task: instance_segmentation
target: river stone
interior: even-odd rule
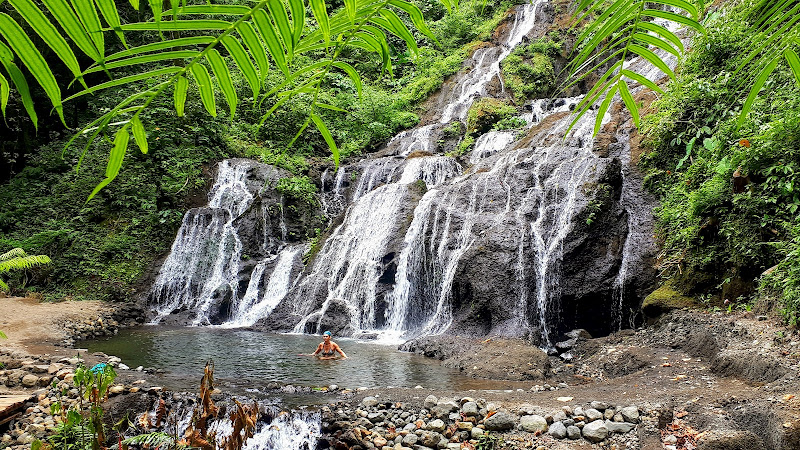
[[[427,447],[432,447],[432,448],[437,446],[441,439],[441,435],[439,433],[431,431],[424,431],[420,437],[420,443]]]
[[[609,408],[604,411],[604,418],[607,420],[612,420],[615,415],[615,411],[613,408]]]
[[[472,439],[479,439],[484,434],[484,430],[480,428],[475,427],[474,426],[470,432],[470,434]]]
[[[436,406],[438,402],[438,398],[434,395],[430,395],[425,398],[424,403],[424,407],[429,410]]]
[[[379,403],[376,397],[369,396],[367,397],[366,397],[362,400],[361,404],[366,407],[372,407],[376,406]]]
[[[573,413],[574,416],[584,416],[585,413],[583,408],[579,406],[578,406],[574,408]]]
[[[589,422],[595,421],[603,418],[603,414],[601,413],[597,410],[593,408],[588,408],[590,409],[585,410],[585,416]]]
[[[549,428],[549,434],[554,437],[558,439],[564,439],[567,435],[567,429],[562,422],[558,421],[553,423]]]
[[[474,424],[470,422],[462,421],[456,424],[458,430],[470,432],[474,427]]]
[[[567,433],[567,437],[572,440],[576,440],[581,438],[581,430],[577,426],[571,425],[566,428]]]
[[[608,430],[606,427],[604,422],[599,420],[586,424],[583,428],[582,432],[585,439],[595,443],[599,442],[605,439],[608,435]]]
[[[614,422],[609,420],[605,420],[605,425],[609,433],[626,433],[632,430],[635,426],[634,424],[625,422],[619,423],[621,422]]]
[[[543,417],[539,415],[525,415],[520,418],[520,425],[523,430],[529,432],[543,432],[547,431],[548,427],[547,420]]]
[[[479,416],[479,411],[477,403],[473,401],[468,401],[462,405],[461,409],[461,413],[469,417]]]
[[[553,422],[559,422],[567,419],[567,414],[563,411],[558,411],[552,414],[553,420]]]
[[[402,444],[408,446],[412,446],[416,444],[418,442],[419,438],[416,434],[410,433],[409,432],[402,440]]]
[[[626,422],[634,423],[638,423],[640,417],[638,409],[636,406],[628,406],[620,410],[620,413]]]
[[[487,430],[492,431],[501,431],[513,429],[515,425],[515,421],[514,416],[506,412],[502,411],[496,413],[487,419],[484,420],[484,424]]]
[[[407,423],[403,428],[404,431],[413,431],[417,429],[416,424],[414,423]]]
[[[555,344],[556,348],[563,351],[566,350],[572,349],[577,343],[577,338],[572,338],[565,341],[558,342]]]
[[[380,436],[373,438],[373,443],[376,447],[381,448],[386,445],[387,445],[388,441],[384,438]]]
[[[459,405],[454,399],[446,398],[440,398],[436,404],[436,407],[448,408],[450,410],[447,412],[455,412],[459,410]]]
[[[446,429],[446,424],[440,419],[435,419],[427,424],[427,429],[430,430],[437,432],[442,432]]]
[[[603,411],[607,409],[608,409],[608,404],[604,402],[597,401],[593,401],[590,403],[590,407],[599,411]]]
[[[35,387],[38,383],[40,378],[32,374],[28,374],[24,376],[23,375],[21,382],[21,384],[25,387]]]

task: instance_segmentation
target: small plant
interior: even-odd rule
[[[494,125],[493,129],[497,131],[502,131],[520,128],[528,124],[523,118],[517,116],[511,117],[502,119]]]
[[[477,443],[475,447],[476,450],[497,450],[504,445],[502,438],[494,435],[489,432],[487,432],[480,436]]]
[[[51,259],[45,255],[29,255],[21,248],[12,248],[14,249],[0,255],[0,276],[15,270],[24,270],[51,263]],[[7,283],[0,279],[0,290],[8,292],[10,289]]]
[[[283,178],[279,180],[276,189],[279,193],[293,199],[312,205],[316,205],[317,201],[316,196],[317,188],[309,178],[305,176],[292,176],[294,177]]]

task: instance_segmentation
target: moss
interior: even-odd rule
[[[467,119],[467,131],[471,136],[476,137],[491,130],[495,124],[504,119],[508,118],[517,113],[516,108],[502,100],[493,98],[483,98],[474,102],[470,108]]]
[[[527,47],[520,47],[502,61],[503,78],[506,86],[512,93],[517,104],[523,103],[529,98],[545,95],[553,86],[555,81],[555,71],[551,58],[534,43]]]
[[[645,298],[642,305],[642,310],[645,316],[649,318],[655,318],[666,312],[676,309],[698,307],[699,305],[695,300],[690,297],[685,296],[676,291],[668,283],[654,291]]]

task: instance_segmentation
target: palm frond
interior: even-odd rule
[[[667,28],[652,22],[653,19],[661,19],[702,32],[704,28],[699,22],[699,12],[693,4],[683,0],[617,0],[610,5],[606,0],[581,0],[574,17],[575,27],[588,19],[588,23],[579,34],[577,39],[580,46],[573,54],[572,60],[564,70],[569,74],[561,88],[562,92],[592,74],[603,71],[595,85],[575,110],[575,117],[569,130],[602,98],[595,123],[594,134],[599,132],[604,116],[614,95],[620,94],[634,121],[638,127],[640,114],[630,91],[630,83],[642,84],[652,89],[658,86],[642,73],[637,72],[625,66],[625,61],[634,55],[638,56],[673,80],[675,75],[662,55],[672,55],[679,58],[683,56],[684,48],[679,38]],[[655,9],[652,4],[661,4],[671,10]]]
[[[310,100],[307,124],[313,123],[323,136],[338,164],[338,149],[317,111],[328,106],[317,102],[319,91],[329,71],[340,70],[351,78],[360,94],[361,80],[354,67],[338,58],[344,48],[357,47],[379,55],[384,69],[391,72],[388,40],[390,35],[400,37],[412,52],[417,52],[416,39],[397,14],[407,16],[419,32],[435,41],[417,6],[407,0],[347,0],[344,7],[330,14],[323,0],[261,0],[247,6],[206,3],[189,5],[175,2],[170,10],[164,11],[160,0],[148,0],[153,20],[121,24],[118,8],[111,0],[42,0],[43,10],[31,0],[10,0],[10,4],[27,22],[34,31],[59,57],[83,88],[65,99],[50,67],[14,18],[0,12],[0,61],[11,81],[0,73],[0,109],[4,115],[12,83],[35,125],[37,119],[27,82],[15,63],[21,61],[43,89],[63,123],[62,104],[88,94],[138,83],[147,86],[81,129],[66,145],[71,146],[80,135],[87,139],[78,167],[93,141],[102,135],[114,135],[105,178],[91,193],[89,200],[114,179],[121,169],[131,132],[141,151],[147,152],[147,135],[142,113],[158,97],[174,92],[176,114],[182,115],[189,89],[196,89],[207,112],[213,116],[217,114],[216,96],[225,98],[230,116],[234,115],[240,102],[232,81],[231,69],[239,71],[250,87],[254,104],[260,105],[268,96],[280,103],[289,96],[308,95]],[[125,34],[168,30],[170,38],[132,48],[127,47]],[[279,89],[263,95],[264,81],[273,63],[287,80]],[[106,33],[113,33],[126,46],[125,50],[106,56]],[[323,55],[312,67],[294,64],[297,55],[313,51]],[[110,79],[91,86],[85,84],[84,75],[104,72]],[[81,67],[70,43],[94,62],[88,67]],[[171,61],[173,65],[154,69],[146,65]],[[138,10],[139,2],[134,0],[130,3]],[[305,13],[308,6],[313,14]]]

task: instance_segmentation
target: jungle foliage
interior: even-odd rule
[[[665,276],[673,277],[675,286],[688,295],[712,294],[720,301],[751,302],[759,291],[762,297],[779,299],[787,321],[796,325],[800,316],[800,256],[797,233],[800,222],[800,94],[794,71],[789,64],[776,66],[760,87],[770,94],[753,96],[740,71],[753,56],[752,51],[771,38],[763,28],[763,2],[741,1],[709,15],[704,22],[706,33],[696,35],[675,79],[665,90],[665,94],[650,106],[653,113],[643,118],[644,145],[650,150],[641,160],[648,172],[645,184],[663,200],[658,212],[658,237],[663,246],[661,265]],[[798,50],[798,42],[790,43],[790,47],[772,56],[772,60]]]

